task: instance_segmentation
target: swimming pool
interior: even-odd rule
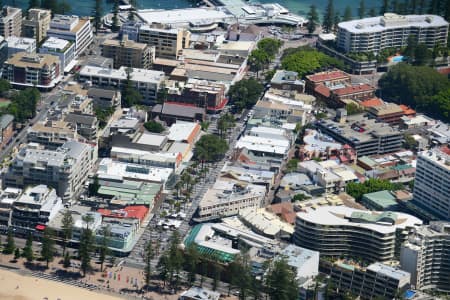
[[[408,291],[405,291],[404,295],[405,299],[411,299],[415,296],[416,292],[411,290],[406,290]]]
[[[402,62],[404,58],[404,57],[403,55],[400,55],[392,57],[391,61],[394,62]]]

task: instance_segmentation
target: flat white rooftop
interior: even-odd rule
[[[42,44],[41,48],[46,48],[51,50],[55,49],[56,50],[62,50],[66,49],[67,46],[70,45],[70,42],[66,40],[54,37],[48,37],[46,41]]]
[[[80,76],[91,76],[103,78],[108,78],[120,80],[126,80],[127,76],[127,67],[122,66],[118,69],[105,68],[87,65],[80,70]],[[164,72],[152,70],[133,68],[132,67],[130,75],[132,81],[139,82],[156,83],[161,81],[164,77]]]
[[[99,167],[97,173],[100,175],[104,175],[112,177],[132,180],[154,182],[163,183],[167,181],[170,176],[173,172],[173,168],[164,168],[147,166],[135,164],[126,163],[114,161],[109,158],[103,158],[100,162]]]
[[[288,140],[282,139],[272,139],[248,135],[243,137],[236,143],[235,148],[245,148],[249,150],[261,152],[273,153],[278,154],[286,154],[289,150],[290,145]]]
[[[403,229],[409,227],[414,227],[423,223],[420,219],[408,214],[397,212],[393,213],[396,215],[396,223],[392,225],[385,223],[379,223],[357,222],[351,221],[350,218],[353,213],[359,213],[367,215],[381,215],[383,212],[368,211],[360,210],[344,206],[323,206],[319,207],[306,209],[304,212],[297,213],[297,217],[305,221],[315,224],[319,224],[325,226],[343,226],[363,228],[385,234],[394,232],[398,229]]]
[[[199,127],[198,123],[190,122],[177,122],[172,125],[169,129],[168,139],[171,141],[187,141],[191,135],[196,129],[198,127]]]
[[[209,20],[220,21],[228,18],[232,18],[233,16],[223,11],[218,10],[214,9],[202,8],[187,8],[185,9],[159,10],[150,9],[142,10],[137,11],[137,15],[140,19],[148,24],[154,23],[169,24],[178,24],[194,22]]]
[[[387,13],[383,16],[373,17],[338,23],[338,27],[353,33],[379,32],[391,29],[413,27],[423,28],[447,26],[448,24],[442,17],[435,15],[399,15],[392,13]]]
[[[30,48],[32,45],[36,45],[36,43],[35,39],[31,38],[21,37],[11,36],[6,39],[9,48],[13,48],[26,50]]]

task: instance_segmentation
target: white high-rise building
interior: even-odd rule
[[[417,289],[437,289],[446,291],[450,291],[450,222],[431,222],[430,225],[422,226],[416,229],[414,233],[409,237],[409,241],[402,246],[400,254],[400,258],[401,268],[411,274],[411,283]]]
[[[437,45],[446,45],[449,25],[450,24],[441,17],[436,15],[399,15],[392,13],[387,13],[382,16],[360,19],[338,23],[338,28],[337,43],[338,47],[346,52],[373,52],[377,53],[386,48],[397,48],[406,46],[409,35],[415,36],[418,43],[422,43],[431,48]]]
[[[414,202],[421,207],[428,211],[439,219],[450,220],[450,149],[447,145],[442,147],[422,152],[418,154],[414,186]]]
[[[53,37],[61,39],[70,41],[75,43],[75,52],[76,56],[77,56],[84,52],[93,41],[93,32],[89,18],[80,18],[77,16],[59,15],[55,15],[50,23],[50,27],[47,32],[47,36]]]

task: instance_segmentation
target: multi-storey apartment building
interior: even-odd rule
[[[120,67],[119,70],[86,65],[80,71],[79,81],[84,82],[88,81],[95,86],[106,87],[122,88],[126,82],[128,77],[127,71],[128,72],[133,86],[140,92],[143,97],[144,103],[149,104],[154,103],[156,100],[158,90],[164,79],[164,72],[143,69]]]
[[[55,150],[61,146],[68,141],[78,139],[76,128],[67,122],[59,120],[60,121],[52,121],[48,121],[35,123],[32,127],[27,128],[27,143],[37,143],[42,145],[47,149],[51,150]]]
[[[407,214],[394,212],[376,212],[364,211],[344,206],[322,206],[316,208],[312,207],[297,214],[294,238],[294,242],[299,246],[314,250],[319,251],[322,257],[359,257],[369,262],[384,261],[388,261],[400,255],[400,246],[408,237],[408,231],[418,225],[422,224],[421,220],[413,216]]]
[[[9,81],[13,85],[29,87],[35,86],[40,89],[47,90],[52,89],[59,82],[61,69],[59,57],[47,54],[31,54],[24,52],[19,52],[15,54],[4,63],[3,72],[3,78]]]
[[[13,36],[17,36],[17,37],[21,36],[22,28],[22,11],[20,8],[16,8],[8,6],[4,6],[1,11],[0,20],[0,35],[6,38]]]
[[[402,269],[411,273],[411,283],[417,289],[436,289],[448,292],[450,288],[450,223],[446,222],[431,222],[430,225],[422,226],[416,229],[414,233],[410,236],[409,241],[403,245],[401,250],[400,261]]]
[[[178,81],[172,81],[173,85],[169,86],[166,85],[169,94],[166,102],[175,102],[188,104],[204,108],[208,111],[217,112],[223,109],[227,102],[226,95],[225,97],[226,88],[225,84],[211,81],[189,78],[185,85],[179,86]]]
[[[61,198],[57,196],[56,190],[45,185],[41,184],[36,186],[27,188],[24,192],[12,205],[11,224],[15,229],[30,230],[35,230],[33,229],[42,230],[52,220],[63,207]]]
[[[402,133],[387,124],[379,122],[373,119],[370,119],[361,114],[347,116],[341,115],[337,121],[331,120],[321,120],[316,124],[320,131],[332,137],[337,141],[343,144],[348,144],[357,151],[358,156],[389,153],[401,150],[403,137]]]
[[[36,52],[36,40],[35,40],[31,38],[26,38],[14,36],[9,36],[6,40],[8,44],[8,57],[10,57],[19,52],[34,53]]]
[[[24,36],[26,37],[35,39],[39,44],[46,36],[48,28],[49,30],[51,19],[51,11],[43,9],[35,8],[30,8],[28,12],[27,18],[24,19],[22,24],[23,28],[22,31]]]
[[[68,72],[74,65],[75,53],[76,53],[75,49],[75,45],[73,42],[53,37],[48,37],[39,49],[39,53],[46,54],[50,54],[59,57],[61,64],[61,70]]]
[[[90,21],[88,18],[80,18],[77,16],[59,15],[55,15],[50,23],[50,27],[47,32],[48,36],[62,39],[70,41],[75,43],[75,53],[77,57],[79,55],[86,50],[88,46],[92,43],[93,39],[93,33]]]
[[[109,39],[104,41],[101,47],[103,57],[112,58],[114,61],[114,68],[118,69],[123,66],[128,67],[134,68],[149,69],[154,59],[155,52],[155,48],[145,43],[138,43],[128,39],[125,35],[121,41]]]
[[[431,213],[439,219],[450,220],[450,164],[450,148],[447,146],[442,146],[440,147],[419,153],[417,161],[414,188],[414,202]]]
[[[80,191],[93,167],[97,157],[96,151],[96,147],[86,144],[74,141],[68,141],[62,146],[55,150],[45,150],[40,146],[36,144],[29,144],[28,147],[21,149],[13,161],[8,170],[4,173],[2,182],[3,186],[21,187],[22,188],[29,185],[44,184],[56,189],[57,195],[65,201],[72,200]]]
[[[8,187],[0,193],[0,227],[1,227],[5,228],[10,226],[11,224],[11,215],[13,204],[20,196],[22,193],[22,189]]]
[[[182,48],[189,48],[190,36],[190,32],[184,29],[178,28],[171,28],[171,29],[151,27],[147,25],[143,25],[139,27],[138,40],[141,43],[146,43],[151,46],[155,46],[155,53],[156,57],[169,58],[178,58],[182,53]]]
[[[422,43],[431,48],[437,45],[446,45],[447,41],[449,23],[439,16],[435,15],[399,15],[392,13],[386,13],[384,16],[374,17],[338,23],[337,46],[346,52],[372,52],[377,53],[386,48],[400,48],[407,45],[408,36],[415,36],[418,43]]]
[[[399,293],[403,293],[410,288],[410,282],[411,274],[395,267],[377,262],[365,267],[345,261],[340,261],[332,262],[322,261],[321,268],[323,272],[330,275],[330,280],[339,291],[344,292],[350,292],[361,299],[394,299]]]

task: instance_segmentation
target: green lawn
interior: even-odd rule
[[[0,109],[3,108],[7,107],[12,102],[8,100],[4,100],[6,101],[0,101]]]

